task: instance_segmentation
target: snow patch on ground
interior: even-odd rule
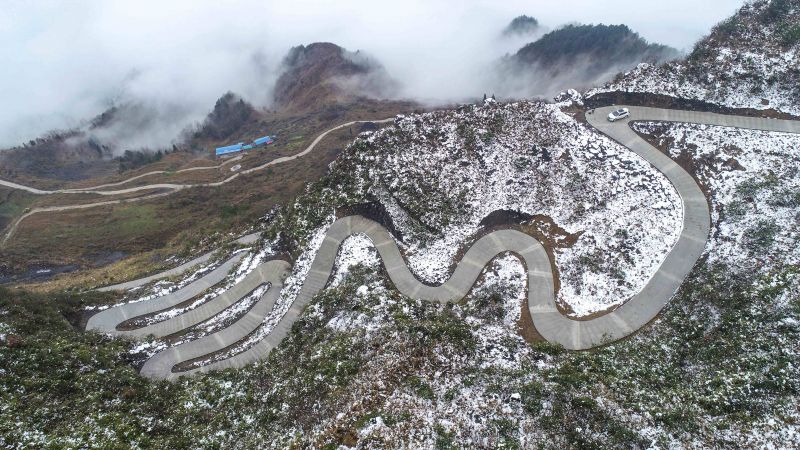
[[[785,41],[785,32],[800,21],[800,10],[795,6],[788,14],[784,13],[767,21],[761,20],[769,1],[747,2],[738,13],[697,44],[695,51],[687,60],[673,62],[662,65],[642,64],[601,88],[593,89],[587,92],[587,98],[598,93],[616,91],[650,93],[710,102],[733,108],[746,108],[759,110],[774,109],[800,117],[800,73],[797,69],[800,65],[800,46],[797,41],[789,47]]]
[[[367,422],[358,432],[360,437],[366,441],[384,442],[401,441],[411,448],[426,448],[437,446],[437,436],[449,434],[452,441],[468,447],[496,448],[502,445],[503,438],[497,427],[497,423],[515,423],[524,439],[519,442],[523,449],[538,443],[537,422],[524,409],[520,392],[488,385],[483,382],[468,382],[467,377],[477,372],[495,373],[498,383],[505,375],[526,370],[524,363],[531,361],[533,351],[517,333],[517,323],[526,294],[526,280],[524,267],[516,256],[506,254],[498,257],[483,271],[482,278],[467,297],[464,305],[454,305],[454,312],[464,317],[478,343],[475,352],[469,355],[448,353],[443,349],[432,356],[436,361],[430,364],[440,369],[434,371],[421,368],[419,374],[421,385],[429,388],[429,394],[422,395],[408,388],[392,389],[378,408],[383,411],[404,411],[410,415],[402,427],[386,425],[386,417],[378,416]],[[498,306],[501,316],[477,317]],[[498,293],[500,304],[486,304],[486,299],[498,298],[493,295]],[[543,357],[537,361],[541,368],[549,367],[549,362]],[[440,304],[431,306],[437,308],[444,308]],[[531,380],[537,375],[530,373]],[[352,410],[357,405],[349,405]]]
[[[160,312],[149,317],[144,321],[146,325],[164,321],[185,313],[198,307],[217,297],[234,286],[239,283],[251,272],[267,258],[275,253],[270,243],[267,243],[264,247],[257,252],[249,252],[238,264],[231,274],[221,283],[217,285],[218,287],[211,289],[188,305],[183,307],[173,308]],[[196,279],[198,271],[191,275],[188,279],[192,280]],[[189,282],[183,280],[178,284],[182,287],[186,286]],[[156,298],[152,296],[145,297],[145,299]],[[143,301],[141,298],[134,301]],[[234,252],[232,256],[239,252]]]
[[[521,316],[521,308],[526,299],[527,287],[527,273],[524,266],[517,256],[510,254],[505,254],[494,259],[484,272],[484,279],[482,283],[478,283],[469,295],[467,300],[484,295],[488,295],[494,292],[499,293],[503,302],[503,309],[506,313],[503,319],[503,323],[506,327],[514,329]]]
[[[673,158],[690,157],[694,160],[700,180],[711,192],[713,232],[707,247],[710,262],[725,261],[741,270],[769,270],[777,265],[800,265],[800,163],[800,135],[704,125],[644,122],[633,125],[636,131],[655,135],[669,147],[669,153]]]
[[[681,200],[667,179],[641,157],[573,119],[555,106],[532,102],[462,108],[458,110],[399,117],[394,128],[383,129],[362,139],[366,147],[349,156],[354,159],[363,190],[380,199],[406,242],[400,244],[415,275],[428,283],[445,282],[458,250],[482,228],[480,221],[496,210],[514,210],[533,215],[546,215],[570,233],[582,233],[574,247],[556,249],[555,258],[562,282],[557,301],[569,306],[578,317],[619,305],[639,291],[658,268],[680,233],[682,218]]]
[[[0,343],[4,343],[8,334],[12,334],[13,333],[13,329],[8,324],[1,322],[0,323]]]
[[[216,332],[224,328],[237,318],[243,315],[253,307],[268,291],[271,287],[271,283],[266,283],[256,288],[253,292],[216,315],[207,320],[196,325],[179,340],[172,343],[171,346],[178,345]]]
[[[353,267],[359,264],[372,268],[376,270],[380,268],[380,258],[371,240],[364,234],[355,234],[345,239],[340,246],[335,266],[336,269],[332,277],[329,288],[338,286]]]
[[[335,216],[331,215],[323,225],[313,232],[304,251],[295,263],[290,274],[284,282],[284,286],[272,311],[268,314],[260,328],[253,333],[244,340],[232,347],[227,351],[214,356],[214,360],[222,360],[246,350],[265,338],[273,329],[290,308],[301,288],[328,230],[335,220]]]
[[[267,242],[257,251],[250,250],[220,284],[205,293],[190,304],[184,307],[168,309],[146,318],[145,323],[147,325],[170,319],[202,305],[215,298],[243,280],[250,273],[269,257],[275,254],[274,242]],[[133,355],[146,355],[150,356],[168,347],[174,346],[201,337],[219,330],[234,317],[250,309],[260,298],[268,288],[268,284],[259,287],[253,292],[219,314],[193,327],[192,331],[179,340],[168,343],[163,340],[146,341],[136,345],[128,351]],[[209,264],[176,283],[170,283],[168,287],[156,288],[148,295],[137,298],[135,302],[144,301],[164,295],[186,286],[212,270],[218,264]],[[240,249],[233,252],[231,256],[249,249]]]
[[[524,305],[527,291],[527,280],[526,271],[521,261],[515,256],[511,254],[506,254],[495,259],[484,271],[484,281],[476,286],[467,298],[467,303],[479,297],[497,294],[496,299],[502,302],[503,317],[501,321],[490,321],[469,316],[465,320],[472,326],[473,334],[477,339],[481,362],[480,366],[483,370],[490,367],[508,370],[522,370],[522,361],[529,356],[529,352],[518,350],[527,347],[517,331],[523,305]],[[514,346],[507,345],[506,340],[516,341],[518,345]]]

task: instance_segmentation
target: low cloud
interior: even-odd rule
[[[378,59],[392,78],[401,82],[395,95],[429,103],[456,101],[493,92],[509,92],[486,75],[486,68],[508,53],[518,50],[530,37],[501,38],[501,32],[511,19],[523,13],[537,18],[545,30],[567,22],[627,24],[651,41],[686,49],[717,22],[731,14],[741,4],[741,0],[712,0],[699,5],[691,0],[677,0],[666,5],[654,0],[649,2],[570,0],[556,2],[512,0],[504,2],[477,0],[468,4],[451,0],[397,2],[382,4],[361,0],[332,3],[319,1],[269,2],[258,0],[235,0],[230,2],[172,1],[105,2],[100,0],[67,2],[32,2],[9,0],[0,16],[0,56],[5,68],[0,73],[0,97],[5,101],[0,113],[0,149],[21,144],[50,130],[86,126],[86,121],[114,105],[129,105],[118,125],[97,134],[96,138],[125,148],[168,147],[185,127],[203,120],[221,94],[232,90],[257,107],[270,107],[271,93],[284,55],[292,46],[320,41],[334,42],[350,50],[360,49]]]

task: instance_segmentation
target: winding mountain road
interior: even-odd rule
[[[181,274],[211,259],[215,251],[211,251],[171,269],[149,276],[134,280],[113,285],[106,286],[98,289],[98,291],[105,291],[126,290],[141,286],[153,281]],[[238,244],[252,244],[257,241],[260,236],[261,232],[256,232],[238,238],[234,242]]]
[[[213,304],[185,320],[174,318],[140,332],[122,332],[116,327],[129,318],[167,308],[196,293],[196,289],[143,302],[118,305],[103,312],[104,316],[89,322],[89,329],[118,334],[140,335],[144,333],[159,335],[176,330],[185,324],[193,324],[230,305],[259,285],[269,283],[270,287],[249,313],[219,332],[166,349],[150,358],[141,371],[144,376],[161,379],[171,379],[200,372],[239,367],[264,358],[284,338],[310,301],[328,283],[341,242],[352,234],[365,234],[374,244],[392,282],[402,294],[425,301],[440,302],[458,301],[467,294],[486,265],[499,253],[513,252],[526,263],[528,284],[527,301],[534,326],[545,339],[573,350],[587,349],[629,336],[654,319],[674,294],[704,251],[710,227],[709,207],[704,195],[691,176],[676,163],[637,135],[629,126],[630,120],[687,122],[762,130],[800,133],[800,122],[628,106],[632,119],[609,123],[606,119],[607,113],[622,106],[614,106],[591,111],[585,116],[590,125],[644,158],[668,178],[680,195],[684,212],[681,234],[661,265],[642,290],[612,312],[587,320],[567,318],[558,310],[555,299],[553,275],[549,259],[542,245],[533,237],[514,230],[497,230],[483,237],[470,246],[448,280],[440,286],[431,286],[420,283],[410,271],[393,238],[383,226],[360,216],[350,216],[339,219],[329,228],[300,290],[288,311],[266,337],[242,352],[184,371],[175,371],[178,364],[204,358],[230,348],[258,330],[273,306],[289,268],[288,263],[277,261],[266,262],[248,276],[242,287],[235,286]]]
[[[359,123],[387,123],[393,121],[395,117],[378,120],[360,120],[348,122],[329,129],[319,135],[302,151],[291,156],[281,157],[255,167],[240,171],[220,181],[215,182],[188,184],[158,183],[114,190],[100,190],[101,188],[118,186],[146,176],[162,173],[166,171],[154,171],[143,174],[115,183],[110,183],[92,187],[76,189],[43,190],[0,179],[0,186],[16,189],[39,195],[68,194],[95,194],[103,196],[114,196],[152,190],[168,190],[166,192],[133,198],[74,205],[69,205],[34,208],[21,216],[11,225],[0,243],[0,246],[4,245],[14,234],[22,221],[34,214],[49,212],[58,212],[146,200],[165,196],[184,189],[196,187],[218,187],[231,182],[241,176],[255,172],[305,156],[309,153],[330,133]],[[175,173],[212,169],[217,169],[242,158],[239,156],[216,166],[196,167],[175,171]]]

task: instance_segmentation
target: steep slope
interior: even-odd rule
[[[76,180],[112,174],[116,168],[117,164],[111,161],[112,149],[97,140],[87,137],[86,133],[79,130],[52,132],[45,136],[32,141],[24,145],[6,150],[0,151],[0,177],[7,179],[19,179],[24,180],[30,177],[57,180]]]
[[[661,62],[678,57],[679,53],[675,49],[662,45],[649,43],[624,25],[568,25],[546,34],[539,39],[526,45],[504,60],[499,69],[501,77],[513,85],[515,90],[549,96],[558,90],[570,87],[586,88],[609,79],[621,70],[627,70],[642,62]]]
[[[588,97],[603,93],[621,92],[662,94],[667,96],[712,102],[727,107],[763,110],[770,109],[800,116],[800,0],[761,0],[745,5],[735,14],[715,27],[708,36],[698,42],[690,55],[684,60],[661,65],[643,64],[628,73],[621,75],[604,87],[587,92]]]
[[[205,120],[191,136],[195,139],[202,139],[223,140],[228,138],[246,124],[257,116],[258,114],[254,107],[232,92],[228,92],[217,100],[213,109],[208,115]]]
[[[63,292],[48,298],[0,288],[0,366],[8,368],[0,392],[10,405],[0,411],[0,423],[15,424],[2,430],[0,443],[33,447],[90,446],[99,435],[106,445],[256,447],[445,447],[457,445],[486,448],[748,448],[759,447],[794,448],[798,431],[798,288],[795,214],[797,175],[792,169],[800,137],[702,126],[645,123],[640,128],[680,160],[691,152],[699,181],[706,184],[716,213],[708,260],[700,260],[684,286],[653,323],[629,339],[585,352],[567,352],[553,345],[525,342],[522,329],[526,270],[513,255],[500,255],[484,272],[475,289],[461,302],[438,306],[401,295],[389,281],[369,239],[357,235],[344,240],[330,287],[315,297],[265,363],[203,375],[166,386],[137,377],[131,365],[175,340],[136,344],[78,332],[64,319],[80,317],[78,304],[99,307],[114,300],[95,293]],[[494,215],[481,226],[534,225],[524,213],[545,212],[566,223],[599,214],[608,226],[635,229],[639,220],[645,234],[657,226],[673,228],[668,205],[643,214],[642,207],[668,197],[648,167],[626,157],[625,151],[558,108],[567,107],[529,102],[501,105],[490,101],[483,105],[398,118],[394,127],[361,135],[323,177],[287,206],[270,215],[262,241],[252,247],[222,283],[244,276],[254,265],[284,253],[295,255],[292,272],[267,326],[288,307],[337,213],[358,202],[384,202],[385,210],[370,210],[392,225],[410,260],[436,254],[414,270],[426,279],[438,279],[432,264],[447,267],[449,255],[441,250],[442,233],[467,229],[488,210],[508,208],[505,217]],[[586,272],[603,274],[605,258],[620,254],[615,266],[658,250],[636,234],[608,236],[589,226],[576,240],[612,240],[603,259],[579,258]],[[169,292],[216,267],[211,261],[184,279],[166,280],[127,293],[125,301]],[[541,221],[528,229],[554,245],[559,256],[571,243],[558,223]],[[189,330],[194,337],[222,324],[212,321]],[[630,195],[634,200],[631,211],[613,206]],[[250,299],[228,312],[246,315]],[[771,211],[761,224],[750,219],[769,207]],[[792,251],[790,265],[779,264],[785,251]],[[86,416],[78,423],[64,418]]]
[[[396,84],[377,61],[359,52],[350,52],[332,43],[315,43],[305,46],[301,45],[291,49],[283,61],[284,70],[276,83],[273,96],[277,108],[299,112],[319,109],[325,105],[342,104],[354,101],[359,98],[372,97],[384,98],[391,95],[394,91]]]

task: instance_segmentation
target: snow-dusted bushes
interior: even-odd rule
[[[653,93],[711,102],[734,108],[771,109],[800,116],[800,41],[796,37],[800,20],[800,3],[796,0],[759,0],[745,5],[737,14],[718,25],[709,36],[698,42],[687,60],[658,65],[642,64],[601,88],[590,90],[587,95],[615,91]]]
[[[636,123],[633,129],[650,136],[675,159],[691,160],[697,177],[710,193],[713,231],[707,249],[709,260],[713,263],[722,261],[743,271],[771,271],[778,265],[800,265],[800,233],[798,229],[800,200],[800,135],[701,125],[658,123]]]
[[[401,245],[416,276],[433,283],[445,281],[460,249],[482,229],[481,221],[497,210],[510,210],[534,216],[547,216],[569,233],[580,236],[574,244],[554,250],[561,281],[559,300],[578,315],[589,314],[621,303],[639,290],[654,272],[680,233],[682,214],[679,197],[665,177],[637,155],[575,121],[555,106],[534,102],[503,104],[488,102],[484,105],[399,118],[394,126],[358,139],[331,170],[351,173],[351,187],[363,197],[377,198],[386,208],[405,239]]]

